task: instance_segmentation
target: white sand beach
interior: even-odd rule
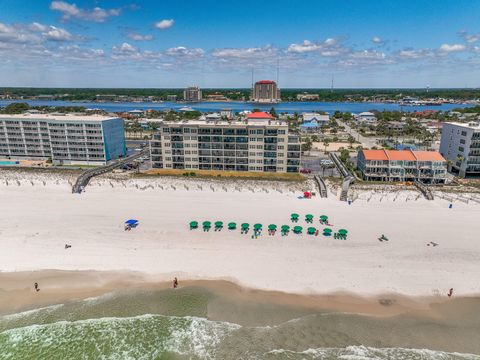
[[[312,183],[274,183],[275,188],[248,181],[230,182],[168,178],[125,180],[95,179],[83,195],[72,194],[69,176],[56,175],[20,174],[15,177],[9,172],[0,173],[0,271],[10,272],[52,269],[66,270],[133,271],[144,273],[156,281],[169,281],[176,275],[179,279],[230,280],[247,287],[296,293],[323,294],[344,291],[366,296],[385,293],[421,296],[444,296],[451,287],[458,296],[480,294],[480,284],[477,280],[480,269],[480,204],[455,202],[450,210],[448,200],[427,201],[413,191],[390,193],[360,193],[352,205],[338,201],[331,193],[329,198],[298,199],[303,190],[314,190]],[[219,232],[188,229],[190,220],[234,222],[263,223],[264,233],[256,239],[240,234],[240,230],[230,231],[225,228]],[[331,237],[307,235],[304,217],[308,212],[315,216],[313,226],[319,228],[318,215],[328,215],[335,231],[342,228],[349,230],[347,241],[335,240]],[[269,224],[291,225],[290,214],[294,212],[300,214],[299,224],[305,229],[302,235],[269,236],[266,229]],[[124,231],[124,220],[139,219],[139,227],[130,231]],[[385,234],[390,241],[378,242],[380,234]],[[438,246],[426,245],[433,240]],[[64,244],[73,245],[66,250]]]

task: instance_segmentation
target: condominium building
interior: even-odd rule
[[[476,177],[480,176],[480,123],[475,122],[469,123],[443,123],[440,147],[440,152],[449,162],[450,171],[462,177]]]
[[[200,88],[196,86],[192,86],[187,88],[184,90],[184,100],[188,102],[198,102],[202,101],[202,92]]]
[[[251,114],[255,117],[249,117],[244,121],[187,121],[163,123],[161,127],[150,143],[152,167],[170,169],[215,170],[265,172],[298,172],[300,165],[300,155],[301,147],[299,135],[289,134],[288,126],[286,122],[276,120],[266,113],[263,118],[258,115]]]
[[[118,158],[126,155],[126,150],[123,119],[96,115],[29,114],[11,115],[0,114],[0,158],[42,160],[51,159],[53,163],[57,165],[82,164],[101,165]]]
[[[364,180],[373,181],[417,181],[428,184],[437,184],[445,182],[447,169],[446,161],[441,154],[435,151],[390,150],[360,150],[357,157],[357,167],[362,173]]]
[[[251,101],[261,103],[277,103],[281,101],[280,90],[277,86],[276,82],[268,80],[262,80],[255,83],[252,89]]]

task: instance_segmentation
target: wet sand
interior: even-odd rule
[[[370,297],[362,297],[354,294],[338,293],[327,295],[301,295],[249,289],[227,281],[180,280],[179,289],[171,289],[171,282],[156,282],[154,276],[137,273],[121,272],[40,271],[18,273],[0,273],[0,311],[3,315],[61,304],[59,309],[54,308],[45,315],[28,312],[26,317],[8,316],[0,317],[0,332],[12,328],[67,320],[71,321],[100,318],[117,318],[155,314],[180,317],[193,316],[242,326],[237,335],[223,344],[218,353],[225,351],[225,358],[232,358],[233,349],[243,352],[250,348],[287,348],[300,351],[310,347],[372,346],[378,348],[398,347],[480,354],[480,297],[449,298],[445,296],[416,298],[392,294]],[[33,288],[33,281],[39,282],[41,290],[37,293]]]

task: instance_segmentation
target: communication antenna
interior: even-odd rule
[[[333,93],[334,85],[334,76],[332,73],[331,82],[331,93]]]
[[[276,75],[276,79],[277,87],[279,87],[279,58],[277,58],[277,64]]]

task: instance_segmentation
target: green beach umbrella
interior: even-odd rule
[[[331,228],[325,228],[323,231],[324,234],[331,234],[332,230]]]
[[[299,233],[302,232],[302,227],[300,226],[295,226],[293,229],[293,230],[295,233]]]
[[[346,235],[348,232],[348,231],[344,229],[341,229],[337,232],[342,235]]]
[[[322,221],[327,221],[328,220],[328,216],[324,215],[321,215],[320,218]]]
[[[292,219],[298,219],[299,217],[299,215],[295,213],[292,213],[291,216]]]
[[[211,222],[209,221],[205,221],[202,223],[203,227],[211,227]]]
[[[198,222],[196,221],[191,221],[190,223],[190,227],[193,228],[197,228],[198,226]]]
[[[245,229],[249,229],[249,226],[251,226],[247,223],[242,223],[241,226],[241,228],[245,230]]]
[[[262,224],[258,223],[256,224],[254,224],[254,228],[255,230],[259,230],[262,229]]]
[[[273,224],[269,224],[271,225],[268,225],[268,229],[271,230],[276,230],[277,229],[277,225]]]
[[[305,218],[308,220],[312,220],[313,219],[313,215],[312,214],[309,214],[305,215]]]
[[[281,228],[282,231],[284,232],[289,231],[290,227],[291,226],[286,225],[282,225]]]
[[[228,228],[234,230],[232,229],[236,229],[236,225],[237,226],[235,222],[231,222],[228,224]]]
[[[316,230],[317,229],[313,227],[309,227],[307,230],[308,234],[315,234]]]

